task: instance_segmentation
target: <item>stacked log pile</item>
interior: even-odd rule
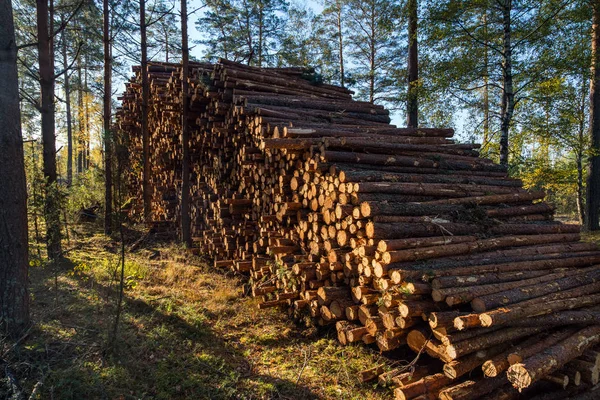
[[[294,316],[311,315],[319,325],[335,325],[340,342],[375,344],[383,353],[409,347],[421,357],[416,368],[383,371],[379,366],[360,375],[362,380],[375,379],[393,386],[396,399],[433,399],[518,398],[521,389],[530,397],[541,391],[565,397],[597,384],[600,358],[595,345],[600,342],[600,250],[593,244],[580,242],[579,227],[552,221],[553,208],[542,201],[545,193],[523,190],[521,181],[509,178],[504,168],[478,156],[478,145],[455,143],[450,129],[409,129],[390,126],[388,112],[380,106],[352,100],[349,90],[318,83],[313,71],[299,68],[259,69],[222,60],[213,66],[198,63],[190,66],[190,114],[192,166],[192,215],[195,251],[214,260],[214,266],[249,276],[261,308],[283,306]],[[181,74],[180,66],[161,64],[149,68],[152,89],[150,118],[153,177],[152,220],[178,224]],[[141,92],[139,70],[128,85],[118,117],[121,129],[130,137],[133,162],[139,157],[141,146],[138,117]],[[139,169],[131,168],[130,183],[141,192]]]

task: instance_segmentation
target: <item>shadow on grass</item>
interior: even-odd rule
[[[34,268],[31,272],[31,286],[34,327],[27,338],[10,352],[7,359],[22,385],[24,393],[31,393],[35,384],[41,387],[40,399],[297,399],[314,399],[319,397],[308,388],[291,381],[255,372],[252,363],[243,355],[243,348],[236,348],[212,329],[211,322],[215,317],[199,314],[185,320],[174,311],[168,299],[143,300],[125,295],[118,339],[110,349],[106,346],[108,334],[114,321],[116,288],[96,281],[91,276],[76,273],[76,265],[66,260],[59,268]],[[2,387],[4,375],[0,371],[0,400],[8,391]],[[267,341],[265,345],[277,345],[275,341]]]

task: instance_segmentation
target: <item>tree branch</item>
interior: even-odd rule
[[[68,71],[71,70],[75,62],[76,61],[83,46],[83,42],[79,42],[77,50],[75,55],[69,66],[65,67],[62,71],[54,75],[54,79],[58,78],[59,77]]]
[[[79,11],[83,5],[85,1],[86,0],[81,0],[80,2],[75,9],[64,22],[62,22],[58,29],[54,32],[52,36],[55,37],[66,28],[66,27],[70,21]]]
[[[567,0],[567,1],[563,3],[560,7],[540,24],[537,27],[514,44],[513,47],[514,48],[518,47],[520,44],[529,38],[538,31],[552,19],[556,17],[561,11],[571,3],[571,0]]]
[[[17,51],[28,47],[34,47],[38,45],[38,42],[31,42],[33,43],[29,43],[17,46]]]
[[[165,11],[158,17],[153,21],[151,19],[150,21],[146,23],[146,27],[149,27],[159,21],[167,15],[171,13],[175,6],[173,5],[170,9]],[[152,12],[154,12],[153,10]]]
[[[41,112],[42,110],[40,104],[39,106],[39,102],[32,98],[24,89],[20,88],[19,89],[20,93],[22,98],[23,98],[27,101],[33,106],[35,107],[38,112]]]

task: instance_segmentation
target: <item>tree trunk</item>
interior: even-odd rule
[[[48,23],[48,5],[47,0],[37,0],[38,42],[39,66],[41,93],[41,128],[42,132],[44,175],[46,179],[46,199],[45,203],[46,235],[48,258],[53,259],[59,257],[62,251],[61,246],[60,212],[57,186],[56,157],[54,95],[54,61],[52,57],[51,40]]]
[[[77,64],[78,86],[77,84],[78,102],[77,106],[78,108],[77,116],[78,126],[78,133],[77,144],[78,148],[77,155],[77,173],[79,174],[83,173],[84,169],[84,140],[83,142],[84,134],[83,109],[83,83],[82,74],[81,55],[78,55]]]
[[[104,113],[103,117],[104,143],[105,177],[105,208],[104,231],[107,236],[112,233],[112,182],[112,144],[111,121],[111,94],[112,90],[111,81],[112,74],[111,51],[109,24],[109,7],[108,0],[103,0],[103,35],[104,57],[104,86],[103,107]]]
[[[17,56],[11,2],[7,0],[0,0],[0,88],[0,126],[4,127],[0,131],[0,180],[4,189],[0,192],[0,261],[0,323],[0,332],[14,338],[20,335],[29,325],[29,300],[27,288],[28,276],[28,234],[27,230],[26,187],[23,147],[20,119],[18,81],[16,60]]]
[[[70,85],[67,56],[67,43],[66,28],[62,34],[62,45],[63,67],[65,69],[64,76],[64,86],[66,109],[67,139],[67,181],[69,185],[72,183],[73,171],[73,149],[72,126],[70,92]],[[65,18],[61,18],[63,24]]]
[[[263,57],[263,17],[264,19],[263,11],[263,6],[262,2],[259,2],[259,15],[258,28],[259,32],[258,37],[258,67],[262,67]]]
[[[169,32],[166,26],[163,33],[165,37],[165,62],[168,63],[169,63]]]
[[[188,67],[189,62],[188,45],[187,22],[187,0],[181,0],[181,20],[182,42],[182,68],[183,70],[182,81],[182,174],[181,215],[181,222],[182,240],[188,248],[191,247],[191,233],[190,208],[189,204],[190,200],[190,167],[189,140],[188,117]]]
[[[418,14],[418,0],[409,0],[407,5],[408,9],[408,16],[409,20],[408,25],[409,30],[408,34],[409,38],[408,61],[408,90],[407,113],[407,127],[412,128],[418,128],[418,87],[419,83],[418,58],[418,45],[417,36]]]
[[[483,126],[483,142],[481,146],[482,151],[488,152],[490,137],[490,113],[489,90],[489,59],[487,35],[487,28],[488,24],[487,15],[487,10],[483,17],[485,47],[484,48],[484,74],[483,79],[484,83],[483,92],[483,111],[484,115]]]
[[[504,32],[503,43],[504,47],[502,68],[503,72],[503,95],[502,104],[501,127],[500,152],[500,164],[504,166],[508,166],[509,142],[509,131],[514,109],[514,101],[513,80],[512,69],[511,18],[512,0],[503,0],[502,8]]]
[[[371,34],[369,38],[370,42],[369,44],[370,50],[370,59],[369,82],[369,102],[374,104],[375,78],[375,62],[376,52],[375,43],[376,39],[375,22],[375,2],[372,2],[371,10],[371,24],[370,26],[371,30]]]
[[[84,139],[84,170],[88,170],[90,165],[90,131],[91,133],[90,125],[90,112],[89,107],[90,101],[86,98],[84,105],[85,134]],[[84,58],[84,92],[86,95],[90,93],[88,83],[88,69],[90,65],[88,55],[86,51]]]
[[[586,70],[582,75],[582,83],[581,102],[579,112],[579,120],[578,137],[576,153],[577,179],[577,207],[579,223],[583,226],[585,223],[585,194],[583,165],[584,153],[586,145],[585,130],[585,108],[587,104],[587,82],[586,80],[587,74]]]
[[[592,44],[592,58],[591,71],[590,94],[590,141],[592,154],[588,168],[587,181],[586,206],[586,214],[585,229],[591,231],[596,231],[600,229],[600,124],[600,54],[598,53],[600,49],[600,5],[598,1],[592,1],[593,11]]]
[[[340,83],[341,87],[345,87],[345,75],[344,66],[343,45],[343,41],[342,20],[343,2],[340,0],[338,0],[337,7],[338,5],[337,14],[337,24],[339,47],[339,55],[340,77]]]
[[[142,184],[144,211],[144,220],[149,223],[151,210],[150,199],[150,189],[149,185],[150,167],[150,160],[148,119],[149,84],[147,70],[147,39],[145,15],[145,0],[140,0],[140,21],[141,43],[141,63],[142,85],[142,113],[141,118],[143,149],[143,180]]]
[[[577,208],[578,220],[582,227],[585,222],[585,202],[584,204],[585,189],[583,185],[583,155],[581,151],[577,151],[576,154],[577,178]]]

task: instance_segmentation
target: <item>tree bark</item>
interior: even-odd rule
[[[181,224],[182,240],[189,249],[192,244],[191,237],[190,204],[190,165],[189,142],[188,113],[188,65],[189,61],[187,27],[187,0],[181,0],[181,20],[182,42],[182,67],[183,71],[182,78],[182,183],[181,206]]]
[[[263,33],[264,23],[263,21],[264,17],[263,4],[262,2],[258,2],[259,12],[258,10],[259,15],[258,26],[258,67],[262,67],[263,57]]]
[[[418,44],[417,37],[418,15],[418,0],[409,0],[407,5],[408,11],[408,37],[409,42],[408,55],[408,87],[407,110],[407,127],[412,128],[418,128],[418,87],[419,83],[418,58]]]
[[[583,164],[586,139],[585,141],[585,110],[587,102],[587,84],[586,80],[587,74],[585,70],[582,75],[582,79],[581,102],[579,110],[579,122],[577,148],[575,149],[577,173],[577,211],[579,222],[583,227],[585,223],[585,196]]]
[[[150,221],[151,206],[150,191],[149,183],[150,181],[150,152],[149,141],[148,114],[149,91],[148,72],[147,49],[147,38],[145,12],[145,0],[140,0],[140,21],[141,43],[141,58],[142,92],[142,110],[141,121],[143,149],[143,173],[142,188],[143,194],[144,216],[145,223]]]
[[[37,0],[38,44],[40,82],[41,90],[41,127],[42,133],[44,174],[46,181],[46,194],[45,207],[47,252],[50,259],[55,259],[61,255],[61,241],[60,214],[57,184],[56,159],[55,126],[54,91],[54,65],[51,37],[48,24],[48,5],[47,0]]]
[[[109,27],[110,23],[109,19],[110,17],[108,0],[103,0],[103,36],[104,58],[104,86],[103,107],[104,113],[103,117],[104,143],[105,182],[105,206],[104,231],[106,235],[110,235],[112,232],[112,158],[113,160],[112,149],[111,116],[111,103],[112,85],[111,85],[112,71],[110,33]]]
[[[338,42],[339,48],[338,52],[340,72],[340,83],[341,87],[345,87],[345,74],[344,67],[343,44],[342,18],[343,6],[344,4],[342,0],[337,0],[337,7],[338,7],[336,11],[338,36]]]
[[[91,133],[90,124],[90,102],[87,98],[84,104],[84,119],[85,125],[84,148],[84,170],[88,170],[90,165],[90,131]],[[88,94],[90,93],[88,83],[88,69],[90,65],[89,60],[89,54],[85,51],[84,58],[84,93]]]
[[[502,67],[503,75],[503,92],[502,103],[501,126],[500,153],[500,164],[504,166],[508,166],[509,142],[509,130],[513,115],[514,107],[514,94],[512,68],[512,50],[511,37],[512,33],[511,22],[511,18],[512,0],[502,0],[503,25],[504,29],[503,46],[504,46]]]
[[[487,10],[483,16],[484,34],[484,41],[485,45],[484,50],[484,67],[483,74],[484,72],[483,80],[484,84],[483,89],[483,111],[484,115],[483,124],[483,135],[482,150],[487,151],[489,147],[490,135],[490,112],[489,89],[489,51],[487,35],[488,31],[488,27]]]
[[[374,104],[375,98],[375,76],[376,72],[375,61],[377,49],[376,48],[376,44],[375,9],[375,3],[374,1],[371,2],[370,19],[371,17],[370,26],[369,49],[370,62],[369,77],[369,102]]]
[[[593,231],[600,230],[600,53],[600,5],[598,1],[592,1],[593,13],[592,38],[592,54],[591,71],[590,94],[590,140],[592,153],[588,167],[587,180],[586,203],[586,215],[585,226],[586,230]]]
[[[84,161],[85,157],[84,152],[84,139],[83,139],[85,135],[84,130],[85,129],[83,119],[83,87],[82,70],[81,55],[78,55],[77,62],[77,95],[77,109],[78,107],[77,116],[78,125],[77,152],[77,173],[79,174],[83,173],[84,169]]]
[[[64,86],[66,110],[67,138],[67,181],[69,185],[71,185],[73,176],[73,149],[72,124],[70,90],[70,78],[68,69],[67,48],[67,41],[66,28],[62,33],[62,45],[63,67],[65,69],[64,76]],[[65,18],[61,18],[63,24]]]
[[[28,242],[26,196],[27,198],[22,136],[20,122],[19,96],[17,68],[17,55],[11,1],[3,0],[0,3],[0,105],[0,127],[0,178],[3,188],[0,192],[0,333],[16,338],[29,324],[29,300],[27,287],[28,277]]]

